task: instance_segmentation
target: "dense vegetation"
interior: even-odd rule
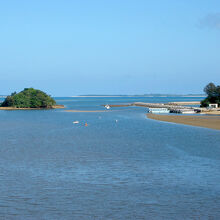
[[[214,83],[210,83],[204,88],[204,92],[208,95],[207,96],[204,100],[201,101],[201,107],[208,107],[210,103],[211,104],[215,103],[218,104],[220,107],[220,88],[219,84],[217,87]]]
[[[55,100],[45,93],[39,90],[38,90],[31,88],[25,88],[24,90],[18,93],[15,92],[10,95],[11,96],[7,96],[3,103],[0,105],[3,107],[7,107],[26,108],[50,108],[54,105],[56,104]]]

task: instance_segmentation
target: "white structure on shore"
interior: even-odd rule
[[[209,108],[218,108],[218,104],[209,104]]]

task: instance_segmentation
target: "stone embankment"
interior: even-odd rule
[[[200,107],[194,107],[182,105],[179,104],[181,103],[148,103],[140,102],[137,102],[129,104],[113,105],[108,105],[111,107],[124,107],[135,106],[139,107],[154,108],[167,108],[172,113],[192,113],[196,112],[198,113],[202,111]],[[190,104],[186,102],[183,103],[186,104],[192,105],[192,102],[190,102]],[[197,104],[200,102],[193,102],[193,104]]]
[[[170,110],[175,109],[195,109],[195,107],[184,106],[171,103],[148,103],[140,102],[137,102],[129,104],[111,105],[108,106],[112,107],[124,107],[135,106],[139,107],[154,108],[166,108]],[[197,107],[196,109],[198,109]]]
[[[136,102],[132,104],[135,106],[137,106],[151,108],[166,108],[170,110],[175,108],[182,109],[193,109],[193,107],[184,106],[172,104],[170,103],[146,103],[140,102]]]

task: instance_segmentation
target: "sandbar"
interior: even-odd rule
[[[150,113],[146,115],[148,118],[156,120],[170,122],[175,123],[188,125],[202,127],[214,129],[220,130],[220,116],[205,116],[207,115],[201,116],[202,115],[196,116],[191,116],[173,115],[168,115],[152,114]]]
[[[76,112],[81,113],[89,113],[102,112],[112,112],[108,110],[65,110],[65,112],[71,112],[78,113]]]
[[[170,104],[173,105],[171,104],[176,105],[199,105],[202,103],[199,101],[187,101],[183,102],[171,102],[167,103]]]
[[[108,106],[112,107],[129,107],[134,105],[132,104],[112,104]],[[105,106],[104,104],[103,106]]]
[[[201,115],[202,114],[211,115],[220,115],[220,111],[210,110],[212,111],[202,111]]]

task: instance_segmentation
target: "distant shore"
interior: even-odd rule
[[[203,115],[205,116],[199,115],[192,116],[172,115],[168,115],[150,114],[151,113],[147,114],[147,117],[151,119],[156,120],[162,121],[188,125],[202,127],[209,128],[213,129],[220,130],[220,116],[209,116]]]
[[[9,107],[0,107],[0,110],[42,110],[57,109],[62,109],[66,107],[63,105],[55,105],[50,108],[23,108]]]
[[[194,98],[199,97],[205,97],[205,95],[200,94],[202,95],[197,94],[199,95],[194,94],[196,95],[167,95],[153,94],[151,95],[81,95],[71,96],[69,97],[78,98],[82,97],[85,98],[83,97],[91,98],[89,97],[94,98],[110,97],[196,97]]]

